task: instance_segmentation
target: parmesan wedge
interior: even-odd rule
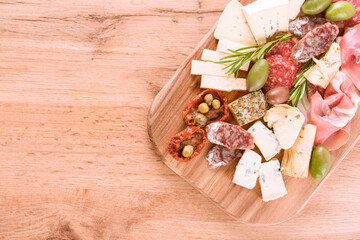
[[[298,178],[304,178],[308,177],[309,167],[312,150],[315,138],[317,126],[310,124],[306,124],[302,129],[294,145],[289,149],[285,150],[281,165],[283,170],[282,171],[283,174],[291,176]]]

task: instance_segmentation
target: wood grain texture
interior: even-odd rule
[[[166,167],[156,154],[147,134],[146,116],[154,98],[216,21],[228,0],[175,1],[163,0],[50,0],[1,0],[0,7],[0,132],[0,240],[65,239],[69,240],[130,239],[153,240],[168,239],[230,240],[247,239],[359,239],[360,230],[360,180],[359,143],[298,216],[282,224],[269,227],[248,226],[235,221]]]
[[[266,202],[262,201],[259,182],[254,189],[250,190],[231,183],[234,174],[237,160],[227,166],[213,170],[208,168],[208,163],[205,159],[206,155],[213,145],[208,142],[200,155],[193,160],[187,163],[177,161],[168,153],[167,149],[168,143],[172,136],[186,128],[186,126],[181,117],[182,111],[189,100],[200,92],[200,76],[191,76],[191,60],[201,60],[201,56],[204,49],[216,50],[217,41],[213,36],[217,24],[209,31],[194,50],[180,67],[172,78],[159,93],[156,97],[148,115],[148,124],[150,137],[166,165],[176,173],[206,196],[210,198],[216,205],[235,218],[245,223],[260,224],[279,224],[293,217],[303,209],[313,195],[339,165],[359,139],[360,135],[360,112],[355,116],[352,122],[351,136],[346,145],[336,151],[332,151],[332,166],[328,175],[321,181],[317,181],[311,178],[311,176],[306,179],[299,179],[287,176],[283,176],[287,191],[287,195],[275,201]],[[230,103],[239,97],[244,95],[244,92],[233,92],[225,94]],[[237,122],[231,115],[228,120],[233,123]],[[281,156],[274,156],[281,160]]]

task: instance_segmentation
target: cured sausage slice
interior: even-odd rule
[[[229,149],[240,149],[245,150],[254,148],[254,139],[252,135],[248,132],[239,126],[231,124],[224,122],[217,122],[209,124],[205,129],[207,137],[210,142],[219,145],[223,146]]]
[[[268,91],[274,88],[279,87],[286,87],[290,89],[292,85],[296,78],[297,67],[295,66],[293,62],[288,59],[287,59],[280,55],[272,55],[274,56],[267,57],[266,60],[268,61],[269,67],[269,73],[267,81],[263,87],[265,91]]]
[[[308,33],[298,42],[297,42],[292,51],[291,60],[298,66],[306,62],[312,58],[317,56],[323,53],[328,50],[332,43],[338,35],[339,31],[338,27],[329,23],[319,26],[312,30]]]
[[[228,164],[236,159],[241,157],[242,153],[242,150],[236,149],[229,149],[225,147],[218,145],[216,145],[209,151],[207,156],[206,159],[209,163],[209,168],[212,169],[222,166],[224,166]]]
[[[303,16],[297,18],[293,21],[289,23],[289,32],[296,36],[300,38],[302,38],[309,32],[315,28],[321,26],[326,23],[328,22],[328,20],[322,17],[315,17]]]

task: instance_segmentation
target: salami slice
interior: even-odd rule
[[[289,31],[294,35],[300,38],[302,38],[308,33],[315,28],[319,27],[328,22],[329,21],[325,18],[321,17],[315,17],[303,16],[297,18],[289,24]]]
[[[204,130],[199,127],[195,126],[191,126],[193,127],[188,127],[179,133],[172,137],[168,145],[168,151],[171,156],[175,159],[182,162],[187,162],[189,161],[198,155],[199,155],[205,145],[206,139]],[[190,157],[186,157],[182,156],[182,151],[186,145],[189,145],[193,147],[193,153]]]
[[[265,57],[268,57],[274,55],[280,55],[284,57],[285,58],[290,59],[290,58],[292,51],[293,48],[296,43],[292,40],[289,40],[285,42],[281,42],[278,44],[265,55]]]
[[[236,149],[229,149],[225,147],[218,145],[216,145],[209,151],[207,156],[206,159],[209,163],[209,168],[212,169],[222,166],[225,166],[236,159],[241,157],[242,154],[242,150]]]
[[[337,36],[339,32],[339,28],[331,23],[327,23],[312,30],[308,33],[298,42],[297,42],[292,51],[291,60],[298,66],[306,62],[312,58],[317,56],[327,51]]]
[[[280,55],[272,55],[274,56],[267,57],[266,60],[268,61],[269,67],[269,73],[267,81],[263,87],[265,91],[268,91],[274,88],[279,87],[285,87],[290,89],[291,88],[294,81],[295,81],[296,77],[297,68],[291,60],[287,59]]]
[[[240,149],[245,150],[254,148],[254,139],[252,135],[248,132],[239,126],[231,124],[224,122],[217,122],[209,124],[205,129],[207,137],[210,142],[219,145],[223,146],[229,149]]]

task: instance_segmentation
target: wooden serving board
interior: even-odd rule
[[[187,102],[194,96],[201,92],[200,85],[200,76],[190,76],[191,60],[200,60],[203,49],[216,49],[217,41],[213,36],[216,25],[210,31],[202,40],[192,53],[179,68],[173,77],[157,95],[152,105],[148,115],[148,129],[150,138],[159,154],[166,165],[212,201],[227,213],[242,222],[256,224],[273,224],[280,223],[294,216],[301,211],[313,195],[337,167],[356,143],[359,137],[360,129],[360,114],[358,113],[352,121],[352,127],[350,139],[346,145],[336,151],[332,152],[332,167],[326,178],[321,181],[313,180],[310,175],[307,179],[300,179],[284,176],[284,180],[288,193],[285,197],[273,201],[267,202],[262,201],[260,188],[258,183],[254,189],[250,190],[243,188],[232,183],[233,176],[237,162],[236,161],[229,165],[212,170],[208,169],[208,163],[205,158],[212,145],[208,142],[200,155],[194,159],[187,163],[182,163],[175,160],[168,154],[167,149],[168,143],[172,136],[186,128],[181,116],[182,111]],[[245,93],[226,93],[229,103]],[[234,121],[231,116],[230,122]]]

